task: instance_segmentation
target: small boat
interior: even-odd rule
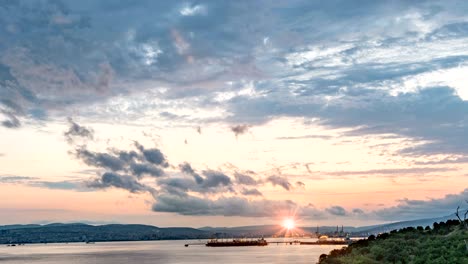
[[[234,239],[231,241],[220,241],[216,239],[209,240],[206,244],[206,246],[211,247],[227,247],[248,246],[264,246],[268,245],[268,243],[265,239],[261,238],[261,239],[254,240],[250,240]]]

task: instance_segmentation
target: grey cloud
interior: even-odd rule
[[[0,183],[17,184],[50,189],[73,190],[83,191],[87,188],[79,181],[66,181],[68,180],[60,181],[44,181],[37,177],[24,176],[10,175],[0,175]]]
[[[224,81],[223,75],[233,75],[231,68],[236,68],[239,52],[246,54],[251,53],[252,47],[261,37],[251,38],[253,30],[246,27],[239,27],[239,20],[246,24],[247,18],[257,21],[257,16],[243,12],[258,4],[247,2],[240,3],[224,3],[212,2],[203,4],[205,12],[201,15],[185,16],[180,13],[181,3],[168,3],[145,1],[134,3],[124,2],[116,5],[113,1],[104,1],[99,3],[68,1],[43,1],[35,4],[27,1],[16,4],[0,6],[1,24],[6,26],[0,30],[1,38],[7,40],[1,48],[2,53],[0,75],[0,97],[10,99],[18,105],[22,105],[20,111],[14,113],[14,118],[4,121],[4,125],[14,125],[18,115],[26,115],[31,110],[37,108],[45,112],[52,108],[66,110],[70,106],[87,104],[91,101],[101,101],[120,93],[132,93],[131,89],[119,87],[113,79],[137,81],[144,80],[161,80],[169,84],[187,86],[206,81]],[[261,24],[249,22],[250,27]],[[149,15],[157,17],[157,24]],[[231,12],[239,13],[235,16],[230,16]],[[115,27],[120,28],[118,32],[111,29]],[[227,70],[213,70],[217,68]]]
[[[468,189],[464,189],[461,193],[453,194],[448,194],[441,198],[433,198],[426,200],[417,200],[403,199],[399,201],[398,205],[374,211],[372,213],[377,219],[388,221],[396,221],[417,219],[424,218],[431,218],[435,216],[445,216],[453,214],[458,206],[463,206],[464,201],[468,199]]]
[[[263,196],[263,194],[261,192],[256,189],[246,189],[244,188],[241,193],[244,195],[251,196]]]
[[[86,182],[86,186],[93,188],[100,189],[113,187],[127,190],[131,192],[148,192],[153,193],[155,189],[149,185],[140,181],[145,177],[152,177],[159,178],[167,176],[164,170],[169,165],[165,157],[161,151],[157,149],[148,149],[135,141],[136,151],[132,150],[126,151],[122,150],[110,149],[106,152],[94,152],[87,149],[87,146],[78,147],[73,153],[75,157],[81,160],[88,165],[106,170],[105,173],[98,172],[100,175]]]
[[[20,127],[20,122],[18,118],[10,112],[5,111],[1,111],[2,114],[8,119],[1,121],[2,126],[9,128],[16,128]]]
[[[420,155],[446,153],[465,154],[468,147],[465,137],[468,130],[466,119],[468,106],[451,88],[443,87],[396,94],[394,89],[401,88],[405,78],[432,71],[451,68],[465,63],[468,57],[465,49],[467,4],[462,1],[448,1],[437,3],[399,1],[397,4],[371,1],[358,5],[342,1],[321,2],[299,1],[292,3],[259,3],[250,1],[206,2],[202,4],[204,12],[192,15],[182,15],[180,3],[141,1],[137,3],[105,1],[98,2],[46,1],[34,4],[28,1],[0,7],[1,38],[6,40],[0,51],[0,106],[3,126],[18,127],[21,119],[44,119],[51,111],[60,116],[82,105],[105,101],[115,95],[130,95],[141,90],[137,83],[154,81],[171,88],[159,96],[170,101],[179,99],[201,97],[195,107],[217,106],[229,113],[227,119],[199,120],[195,122],[227,122],[240,125],[233,132],[238,135],[246,132],[244,126],[262,123],[283,116],[319,119],[322,125],[333,128],[354,128],[353,135],[393,133],[429,143],[403,150],[402,155]],[[242,82],[253,81],[254,90],[263,96],[239,95],[223,103],[211,100],[216,92],[237,92]],[[137,112],[126,116],[141,116],[143,106],[127,110]],[[109,113],[96,112],[97,117],[105,118]],[[309,52],[315,56],[304,56],[304,52]],[[375,22],[383,27],[374,27]]]
[[[356,208],[352,210],[353,215],[354,214],[361,215],[365,214],[365,213],[362,209]]]
[[[282,217],[293,214],[304,219],[325,219],[334,215],[327,211],[318,209],[311,205],[301,206],[289,200],[280,201],[263,199],[259,200],[249,200],[245,198],[237,197],[221,197],[217,199],[202,198],[189,195],[182,195],[160,194],[155,197],[156,201],[153,205],[153,211],[160,212],[169,212],[184,215],[214,215],[233,216],[256,217]]]
[[[139,149],[147,161],[153,164],[159,165],[164,167],[168,167],[168,163],[163,153],[158,149],[152,148],[154,149],[146,149],[141,145],[137,142],[135,142],[136,147]]]
[[[206,177],[201,180],[202,181],[197,181],[196,177],[191,178],[187,178],[175,177],[158,179],[157,183],[161,188],[163,192],[171,195],[182,196],[186,197],[186,192],[189,191],[198,193],[203,194],[215,193],[234,192],[233,184],[228,176],[220,172],[214,171],[204,171],[203,173]],[[183,165],[188,165],[188,163],[184,163]]]
[[[78,148],[75,153],[76,157],[84,161],[88,165],[96,167],[100,167],[108,169],[115,171],[124,170],[126,162],[113,155],[107,153],[103,153],[93,152],[88,150],[84,148]]]
[[[155,177],[159,177],[163,175],[164,175],[164,171],[161,169],[151,164],[134,163],[130,163],[130,170],[135,176],[140,177],[144,175],[149,175]]]
[[[230,177],[220,171],[206,170],[202,172],[203,177],[196,173],[188,162],[178,165],[181,171],[193,177],[193,179],[179,178],[168,178],[164,168],[170,167],[163,153],[157,149],[148,149],[137,142],[134,143],[138,151],[125,151],[110,149],[108,153],[102,152],[93,152],[84,147],[77,148],[74,153],[76,157],[91,166],[107,170],[110,170],[86,183],[88,187],[99,188],[106,188],[113,187],[125,189],[134,192],[138,192],[145,191],[152,192],[156,189],[139,181],[145,176],[150,176],[158,178],[156,184],[162,192],[181,196],[185,196],[184,192],[191,191],[204,194],[206,193],[235,192],[234,187]]]
[[[31,185],[33,186],[44,187],[50,189],[66,190],[87,191],[86,186],[82,183],[84,182],[72,181],[58,181],[54,182],[48,181],[39,181],[37,182],[32,182]]]
[[[139,177],[143,175],[148,175],[158,177],[164,174],[164,171],[157,166],[164,168],[168,167],[167,160],[161,151],[157,149],[146,149],[140,144],[136,143],[136,146],[140,152],[130,151],[110,150],[109,153],[101,152],[94,152],[89,150],[85,147],[80,147],[76,149],[74,153],[76,157],[91,166],[107,169],[109,169],[115,172],[119,171],[130,172]]]
[[[205,188],[213,188],[223,186],[231,186],[232,182],[230,178],[222,172],[210,170],[207,170],[202,172],[204,176],[206,176],[204,180],[201,185]]]
[[[115,150],[113,151],[118,157],[118,158],[127,163],[131,163],[132,162],[136,159],[141,159],[138,153],[134,151],[125,151]]]
[[[161,195],[156,198],[156,202],[153,205],[153,210],[159,212],[168,212],[177,213],[183,215],[214,215],[235,216],[258,217],[269,217],[277,215],[285,215],[289,214],[295,210],[297,206],[294,202],[290,201],[255,200],[250,201],[244,198],[234,197],[224,197],[214,200],[200,198],[192,196],[183,197],[167,195]]]
[[[235,136],[238,137],[240,135],[244,134],[249,130],[249,126],[247,125],[235,125],[230,128],[233,133],[234,131]]]
[[[464,157],[449,157],[437,160],[421,161],[414,162],[414,164],[419,165],[434,165],[449,164],[453,164],[468,163],[468,157],[462,156]]]
[[[198,173],[196,173],[189,163],[185,162],[185,163],[179,165],[179,167],[181,170],[183,172],[193,176],[197,184],[202,184],[204,180]]]
[[[70,125],[69,129],[64,133],[64,135],[69,143],[73,143],[73,141],[75,137],[79,137],[87,139],[93,139],[93,135],[94,133],[92,129],[80,125],[75,122],[74,122],[72,118],[68,118],[68,121]]]
[[[12,175],[1,175],[0,178],[0,182],[3,183],[22,183],[33,180],[37,180],[37,178],[33,177],[24,176]]]
[[[347,211],[344,208],[340,206],[332,206],[328,208],[326,208],[326,211],[332,215],[339,216],[345,216],[347,215]]]
[[[401,93],[396,96],[392,96],[383,91],[373,91],[364,96],[344,96],[323,107],[323,99],[315,97],[305,101],[292,99],[276,100],[265,98],[250,99],[244,98],[237,98],[231,102],[232,111],[236,113],[233,118],[237,121],[242,121],[244,117],[260,124],[273,116],[285,116],[319,118],[322,125],[332,128],[340,128],[347,127],[352,129],[344,135],[353,136],[359,136],[373,134],[386,134],[390,133],[411,138],[418,142],[426,141],[426,143],[402,150],[400,154],[409,155],[448,154],[464,154],[467,147],[463,138],[468,130],[465,120],[468,113],[468,103],[460,99],[452,88],[444,87],[433,87],[409,93]],[[290,101],[296,102],[292,105]]]
[[[235,179],[238,184],[247,185],[257,185],[259,184],[258,181],[251,177],[251,176],[237,172],[235,172],[234,175]]]
[[[18,118],[20,116],[24,116],[26,111],[23,106],[29,102],[34,102],[36,98],[29,90],[25,89],[18,84],[15,78],[12,74],[10,68],[0,62],[0,114],[5,119],[1,121],[2,126],[9,128],[18,128],[21,124]]]
[[[292,186],[289,181],[285,177],[277,176],[270,176],[265,180],[270,183],[274,186],[278,185],[284,188],[284,189],[289,191],[290,190]]]
[[[194,180],[185,178],[163,178],[158,180],[158,184],[162,187],[167,188],[166,192],[174,194],[173,191],[180,195],[182,193],[185,197],[185,192],[195,189],[196,191],[198,187],[197,187],[196,181],[195,183]],[[198,191],[200,191],[199,188]]]
[[[87,182],[87,186],[91,188],[105,188],[114,187],[124,189],[129,191],[133,193],[145,192],[150,190],[150,188],[138,182],[134,177],[126,175],[121,175],[116,173],[110,172],[105,172],[100,178]]]
[[[420,167],[415,167],[413,168],[406,168],[384,169],[378,169],[359,171],[342,171],[330,172],[322,173],[329,175],[343,176],[356,175],[394,175],[396,176],[404,174],[424,174],[438,172],[445,172],[458,170],[455,168],[442,168]]]

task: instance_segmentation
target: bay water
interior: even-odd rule
[[[258,264],[275,263],[292,263],[296,264],[307,263],[317,263],[319,256],[341,246],[323,245],[300,245],[278,244],[271,243],[267,246],[237,247],[207,247],[203,245],[191,245],[185,248],[185,244],[203,243],[207,240],[174,240],[172,241],[149,241],[127,242],[101,242],[93,244],[77,243],[60,244],[34,244],[11,247],[0,245],[0,264],[7,264],[134,264],[157,264],[161,263],[174,264],[215,263],[231,263],[235,264],[254,263]],[[269,241],[279,241],[273,238]]]

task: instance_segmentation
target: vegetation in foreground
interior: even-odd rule
[[[468,231],[466,228],[466,220],[463,226],[459,220],[449,220],[446,222],[434,223],[432,229],[428,226],[424,228],[420,226],[416,228],[409,227],[381,234],[376,237],[372,235],[367,239],[358,241],[344,248],[331,251],[328,255],[324,254],[320,255],[319,264],[326,264],[357,263],[362,264],[385,263],[414,264],[425,264],[430,263],[439,264],[468,264]]]

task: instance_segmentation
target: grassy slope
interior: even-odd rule
[[[372,236],[369,239],[360,241],[340,250],[333,250],[328,256],[322,255],[319,262],[322,264],[343,263],[359,263],[363,264],[372,263],[410,263],[419,264],[433,263],[468,264],[468,251],[463,240],[468,240],[468,230],[463,230],[458,221],[450,220],[446,222],[436,223],[433,229],[411,228],[405,228],[398,231],[393,231],[389,234],[385,233],[380,235],[376,238]]]

